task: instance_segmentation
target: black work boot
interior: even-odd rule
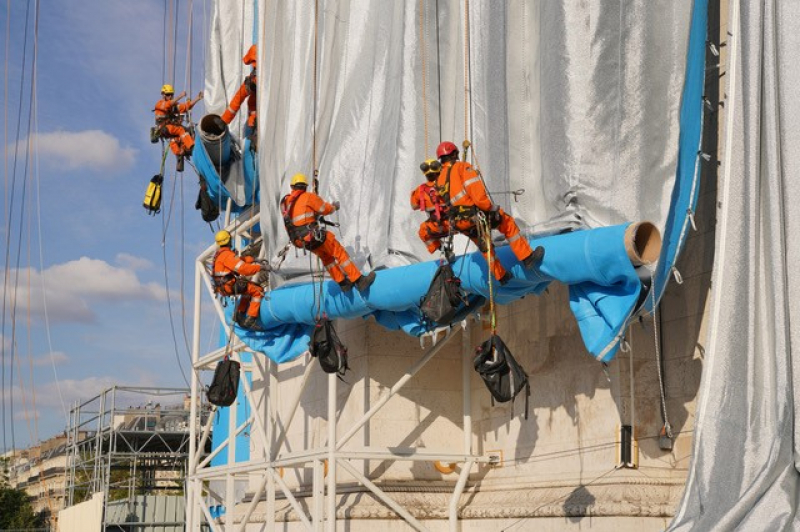
[[[522,262],[526,269],[532,269],[532,268],[540,265],[544,257],[545,253],[545,249],[541,246],[537,246],[528,257],[524,258]]]
[[[354,283],[359,291],[362,292],[368,289],[372,285],[375,280],[376,276],[375,272],[371,272],[367,275],[363,275]]]
[[[343,293],[346,293],[351,291],[353,287],[353,283],[348,279],[346,278],[342,281],[337,283]]]
[[[183,172],[184,170],[184,156],[180,154],[177,158],[176,167],[176,171],[179,172]]]
[[[511,273],[507,271],[506,271],[504,275],[498,280],[500,285],[503,286],[507,284],[513,277]]]

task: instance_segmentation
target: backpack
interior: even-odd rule
[[[163,176],[160,174],[156,174],[150,181],[147,188],[143,203],[143,205],[148,214],[154,215],[160,212],[161,204],[161,193],[163,180]]]
[[[347,348],[339,339],[332,322],[326,318],[321,318],[316,324],[311,339],[310,352],[312,356],[318,359],[321,367],[326,373],[335,373],[341,378],[349,368],[347,361]]]
[[[207,190],[207,186],[205,182],[201,180],[198,196],[195,205],[195,209],[201,211],[202,219],[206,222],[211,223],[219,217],[220,211],[217,205],[210,196]]]
[[[524,389],[526,390],[525,405],[525,419],[528,419],[528,401],[530,394],[530,386],[526,372],[517,362],[499,336],[493,335],[476,349],[476,355],[473,362],[474,367],[485,383],[492,396],[493,400],[501,403],[511,401]]]
[[[239,383],[240,367],[240,363],[227,357],[216,366],[212,382],[207,391],[207,399],[214,405],[226,407],[232,405],[237,396]]]
[[[460,287],[461,281],[454,273],[449,263],[443,263],[437,269],[427,291],[420,304],[421,313],[426,320],[437,325],[449,325],[456,316],[462,304],[466,301],[465,296]]]

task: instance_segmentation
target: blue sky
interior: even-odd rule
[[[191,338],[193,262],[198,253],[212,243],[213,232],[194,209],[198,179],[188,165],[182,178],[174,173],[174,157],[170,154],[166,170],[164,214],[172,210],[162,247],[164,216],[147,217],[141,204],[147,183],[160,166],[160,147],[149,143],[149,132],[165,66],[164,25],[166,0],[110,1],[106,0],[46,1],[40,3],[38,38],[36,121],[28,131],[32,67],[34,2],[14,1],[0,7],[3,55],[8,65],[4,94],[4,198],[2,222],[5,317],[3,341],[3,446],[22,448],[62,432],[66,423],[62,397],[67,410],[78,400],[90,398],[108,386],[185,386],[178,366],[170,324],[165,283],[165,258],[179,355],[188,373],[189,355],[184,338],[181,310],[185,309],[186,337]],[[193,95],[202,89],[204,33],[211,7],[198,0],[194,4],[191,88]],[[178,93],[189,85],[186,72],[189,0],[179,2],[174,85]],[[28,56],[23,65],[23,48],[28,4]],[[33,137],[34,155],[25,173],[29,135]],[[195,120],[203,115],[202,103],[195,108]],[[44,307],[50,324],[48,340]],[[215,321],[207,310],[203,319]],[[17,116],[22,124],[17,137]]]

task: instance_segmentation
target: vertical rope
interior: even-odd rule
[[[469,94],[469,82],[470,78],[469,73],[469,50],[470,46],[469,25],[469,0],[464,0],[464,137],[465,141],[469,139],[469,122],[468,103],[470,95]]]
[[[425,13],[424,0],[419,0],[419,22],[420,26],[419,30],[420,48],[422,68],[422,104],[424,123],[424,143],[423,150],[426,159],[429,153],[428,103],[427,98],[427,54],[425,36]]]
[[[313,64],[312,111],[313,115],[312,130],[312,151],[313,173],[313,189],[316,194],[318,189],[317,145],[316,131],[317,123],[317,77],[318,59],[317,55],[318,39],[318,0],[315,0],[314,7],[314,36],[313,43],[314,47],[313,54]]]
[[[673,437],[670,424],[668,420],[668,416],[666,404],[666,398],[665,387],[662,369],[662,361],[657,320],[657,306],[655,284],[655,279],[653,274],[651,274],[651,283],[650,288],[652,299],[652,313],[654,336],[654,340],[659,386],[662,414],[664,421],[664,429],[665,433],[669,438]]]

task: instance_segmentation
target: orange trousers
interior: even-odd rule
[[[165,132],[164,137],[170,139],[170,147],[173,153],[178,156],[190,153],[194,145],[194,140],[183,126],[172,124],[164,124],[161,131]]]
[[[240,294],[240,300],[237,306],[236,312],[240,314],[246,312],[247,315],[258,318],[260,314],[260,305],[263,298],[264,290],[261,286],[249,281],[246,286],[245,292]],[[221,291],[224,296],[234,296],[235,281],[231,281],[224,286]]]
[[[320,246],[310,251],[320,258],[324,266],[334,281],[340,283],[345,279],[345,275],[351,282],[355,283],[361,276],[361,272],[355,267],[346,251],[336,239],[332,232],[325,230],[325,240]],[[295,246],[302,247],[302,242],[300,246],[295,241]]]
[[[430,254],[433,253],[441,248],[440,239],[449,235],[449,224],[447,220],[439,222],[429,219],[420,224],[418,235],[426,246]]]
[[[512,217],[500,209],[497,215],[499,219],[499,223],[492,223],[492,227],[497,229],[506,237],[513,252],[517,259],[521,261],[528,257],[532,252],[527,239],[523,238],[517,225],[513,217]],[[493,257],[492,266],[492,272],[496,279],[500,280],[505,275],[506,271],[496,256],[494,244],[489,242],[490,249],[485,249],[485,242],[479,241],[477,228],[473,220],[470,218],[456,221],[455,226],[456,230],[468,236],[471,240],[481,251],[488,263],[488,252],[491,251]],[[491,217],[491,214],[487,213],[487,217]]]

